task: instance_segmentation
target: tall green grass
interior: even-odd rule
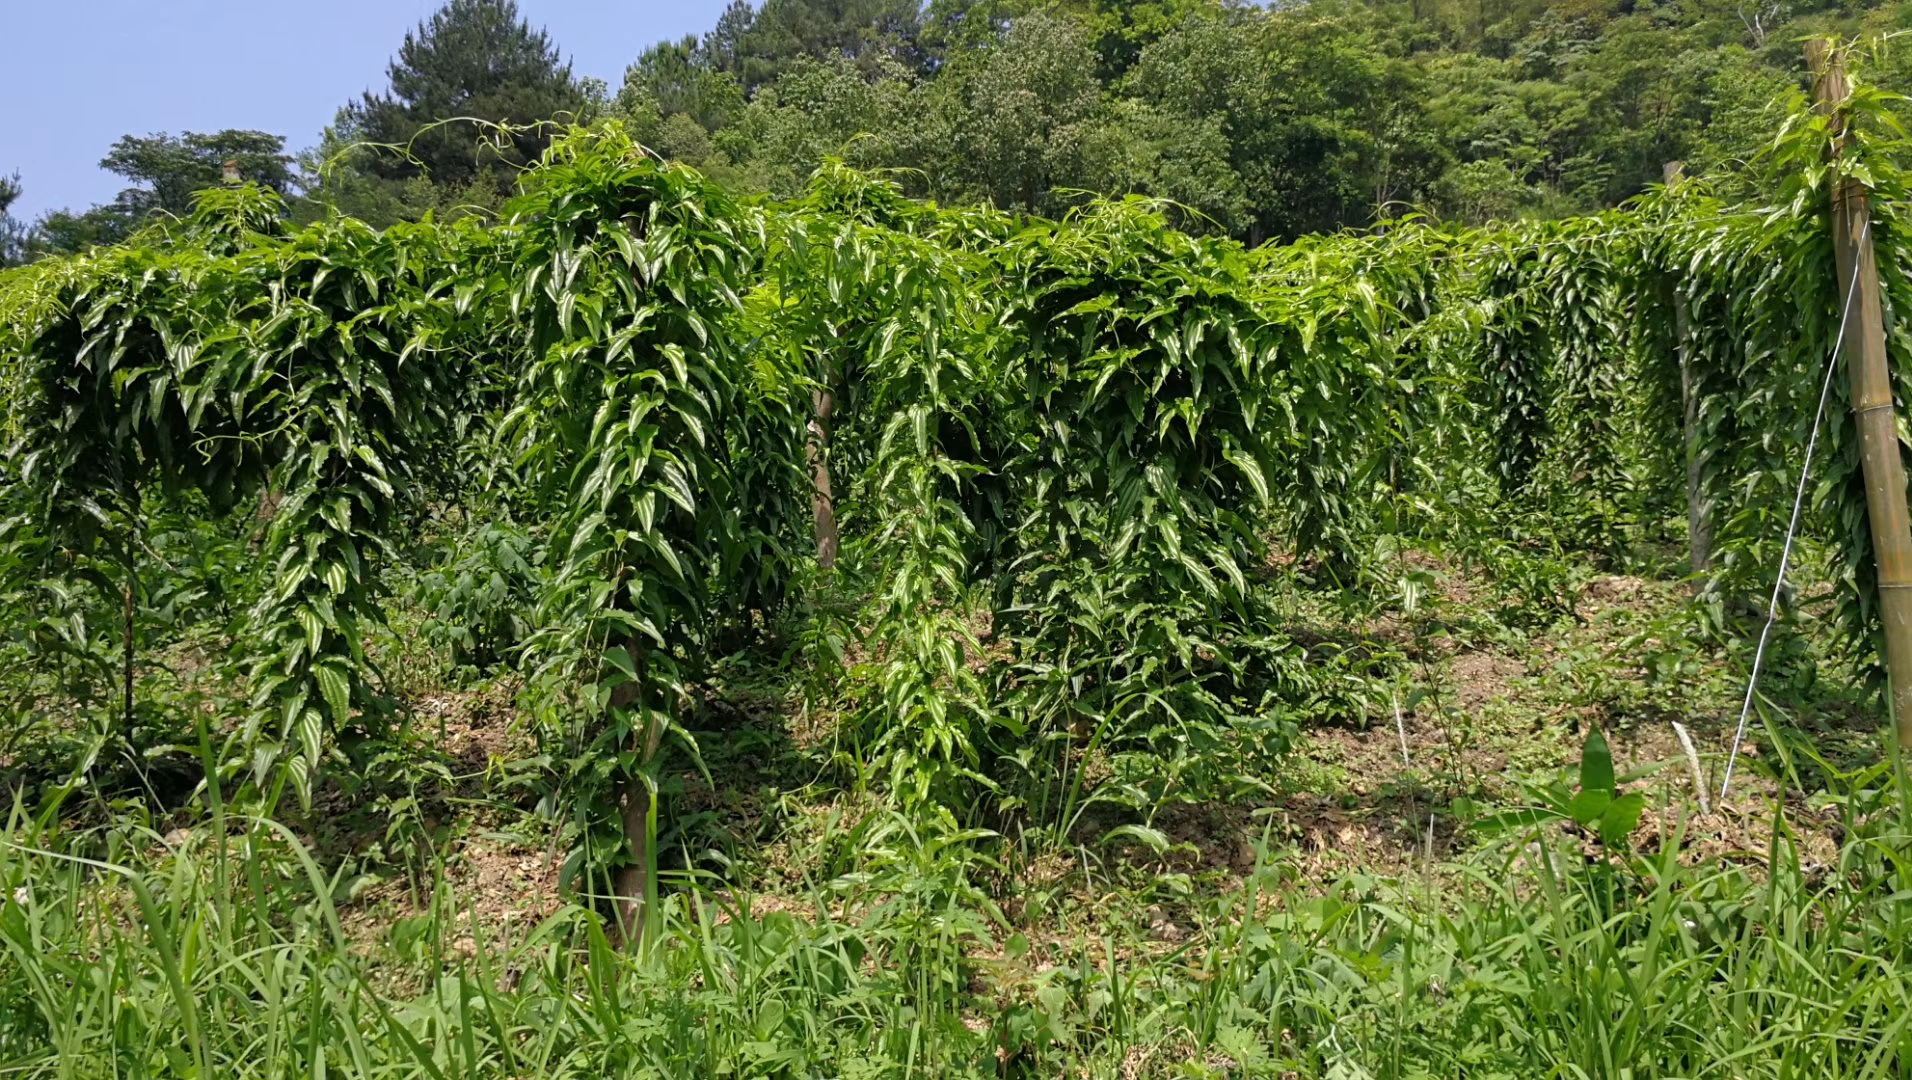
[[[1747,863],[1686,866],[1676,843],[1646,858],[1588,857],[1577,840],[1551,827],[1430,875],[1304,883],[1278,851],[1267,855],[1242,888],[1176,912],[1193,930],[1175,945],[1136,935],[1051,942],[1004,925],[991,858],[1006,842],[937,821],[882,816],[862,828],[854,871],[812,886],[804,911],[753,912],[748,897],[693,882],[667,894],[656,935],[635,951],[613,949],[596,914],[575,905],[508,941],[458,919],[462,900],[442,883],[426,910],[370,935],[348,935],[333,898],[341,886],[283,826],[215,811],[176,852],[138,827],[68,832],[16,812],[0,849],[0,1077],[1041,1077],[1900,1077],[1912,1070],[1912,915],[1904,885],[1904,827],[1853,819],[1837,865],[1803,866],[1783,821]]]

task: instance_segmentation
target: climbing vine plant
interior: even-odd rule
[[[276,200],[266,192],[218,192],[176,233],[22,271],[10,282],[6,342],[13,472],[47,539],[43,555],[65,563],[117,549],[130,585],[150,507],[188,491],[202,495],[215,513],[252,512],[262,523],[254,542],[267,578],[243,628],[252,710],[232,741],[257,779],[277,774],[304,796],[320,760],[370,731],[386,710],[364,641],[414,454],[439,433],[460,399],[456,363],[442,355],[471,230],[405,226],[379,233],[353,221],[329,222],[288,235],[277,232]]]
[[[527,675],[525,698],[576,813],[574,879],[630,896],[650,891],[663,754],[681,744],[712,661],[795,613],[839,612],[828,663],[860,647],[878,674],[845,714],[859,768],[906,800],[972,805],[978,792],[1066,831],[1089,797],[1153,806],[1249,776],[1228,762],[1282,749],[1286,703],[1359,696],[1283,626],[1260,583],[1288,564],[1350,589],[1387,579],[1387,552],[1421,541],[1507,558],[1565,547],[1613,558],[1631,536],[1677,536],[1690,510],[1714,532],[1703,592],[1721,626],[1768,570],[1839,319],[1825,214],[1828,129],[1801,105],[1775,147],[1772,206],[1724,206],[1695,180],[1598,217],[1460,231],[1421,221],[1258,250],[1181,233],[1149,202],[1095,201],[1054,222],[912,203],[887,181],[828,164],[799,200],[755,204],[649,154],[611,124],[557,140],[501,221],[405,224],[381,232],[344,218],[291,229],[272,195],[243,186],[207,193],[192,218],[113,247],[0,276],[0,351],[8,584],[84,579],[127,600],[121,676],[136,681],[134,591],[157,515],[200,514],[244,546],[260,580],[229,639],[250,707],[216,732],[227,774],[308,795],[319,767],[355,757],[404,718],[367,636],[383,620],[389,571],[426,508],[476,486],[524,527],[507,533],[525,609],[500,651]],[[1863,660],[1876,620],[1856,450],[1843,407],[1833,409],[1807,533],[1833,561],[1842,623]],[[1901,186],[1883,97],[1860,89],[1842,165],[1871,184],[1888,307],[1912,305]],[[1095,793],[1082,783],[1046,784],[1099,753],[1114,765]],[[1896,319],[1888,339],[1904,381],[1912,338]],[[451,484],[433,475],[454,460],[474,478]]]

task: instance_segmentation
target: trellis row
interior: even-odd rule
[[[595,810],[583,865],[647,865],[659,756],[716,634],[787,602],[805,573],[820,467],[843,531],[843,571],[867,581],[868,616],[853,621],[885,658],[880,694],[852,717],[899,793],[944,801],[1001,781],[984,766],[1018,744],[1105,746],[1137,785],[1202,784],[1211,756],[1280,749],[1270,701],[1327,691],[1252,586],[1270,539],[1357,581],[1376,537],[1468,539],[1541,520],[1583,548],[1614,549],[1630,532],[1687,516],[1686,430],[1695,432],[1694,492],[1714,533],[1706,593],[1717,603],[1767,574],[1790,489],[1785,449],[1802,443],[1837,318],[1837,276],[1825,223],[1828,126],[1802,105],[1779,137],[1773,207],[1727,206],[1692,179],[1598,217],[1458,232],[1416,222],[1254,251],[1176,232],[1144,201],[1095,202],[1057,223],[912,204],[886,184],[831,166],[800,201],[758,207],[640,152],[616,127],[577,132],[556,144],[503,224],[418,224],[377,232],[349,220],[286,230],[269,195],[245,187],[211,192],[186,225],[0,277],[0,366],[8,437],[6,498],[41,522],[68,558],[130,559],[147,507],[193,489],[225,513],[272,508],[260,555],[274,576],[244,635],[254,711],[230,737],[226,761],[305,790],[341,734],[379,723],[386,707],[363,643],[404,506],[430,484],[415,468],[448,440],[478,438],[544,544],[552,567],[523,659],[573,790]],[[1843,628],[1858,645],[1879,626],[1856,440],[1835,424],[1807,526],[1833,551]],[[1912,304],[1893,147],[1877,142],[1879,101],[1853,93],[1842,161],[1866,163],[1886,304]],[[1015,678],[984,678],[968,618],[988,609]],[[1907,336],[1887,337],[1902,393]],[[651,886],[629,872],[610,884],[625,896]]]

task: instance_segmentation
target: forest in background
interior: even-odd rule
[[[1181,226],[1256,243],[1423,213],[1460,223],[1579,214],[1615,205],[1659,181],[1669,160],[1730,185],[1778,125],[1777,98],[1801,81],[1800,38],[1809,35],[1864,36],[1888,43],[1868,69],[1882,90],[1912,87],[1912,75],[1889,41],[1912,17],[1912,5],[1712,0],[1430,0],[1254,5],[1222,0],[930,0],[737,0],[705,35],[638,48],[620,87],[576,75],[558,43],[525,20],[514,0],[453,0],[398,44],[385,89],[346,103],[313,147],[292,150],[286,134],[251,131],[125,135],[100,162],[130,184],[113,202],[21,222],[4,214],[29,179],[0,176],[0,265],[120,241],[155,216],[186,217],[193,192],[218,184],[225,165],[288,196],[294,217],[308,221],[334,211],[379,224],[497,210],[560,124],[616,117],[645,145],[740,192],[790,198],[825,158],[891,171],[907,195],[1051,216],[1093,194],[1145,194],[1179,203]]]

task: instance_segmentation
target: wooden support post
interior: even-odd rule
[[[657,896],[655,837],[657,802],[655,792],[641,776],[625,775],[618,778],[613,792],[628,844],[631,861],[613,874],[612,883],[617,929],[625,947],[634,948],[641,942]],[[632,734],[636,771],[646,768],[658,753],[664,728],[663,718],[655,713],[656,704],[643,711],[644,725]],[[639,703],[642,685],[634,679],[613,687],[609,701],[613,710],[628,709]],[[610,648],[623,650],[633,671],[643,672],[646,662],[642,647],[634,637]]]
[[[832,482],[828,455],[830,428],[834,410],[834,394],[827,382],[825,386],[814,393],[813,414],[806,451],[813,474],[813,519],[818,565],[825,570],[833,570],[839,550],[839,534],[834,515]],[[826,380],[831,373],[826,368]]]
[[[1699,400],[1690,362],[1689,317],[1677,283],[1669,283],[1669,298],[1674,313],[1675,335],[1674,345],[1679,374],[1683,425],[1683,446],[1686,471],[1686,500],[1689,529],[1689,560],[1691,572],[1697,583],[1710,568],[1711,522],[1705,503],[1702,485],[1702,442],[1699,429]],[[1684,163],[1675,161],[1664,164],[1663,177],[1666,185],[1670,190],[1683,179]]]
[[[1891,683],[1891,703],[1900,749],[1912,749],[1912,522],[1908,519],[1906,477],[1896,426],[1892,381],[1884,336],[1882,306],[1866,189],[1860,181],[1848,177],[1834,187],[1831,210],[1841,301],[1850,305],[1842,350],[1848,372],[1855,423],[1859,434],[1883,630],[1882,654]],[[1836,154],[1840,152],[1846,119],[1840,107],[1850,94],[1842,56],[1822,40],[1808,41],[1806,53],[1818,107],[1832,117]]]

